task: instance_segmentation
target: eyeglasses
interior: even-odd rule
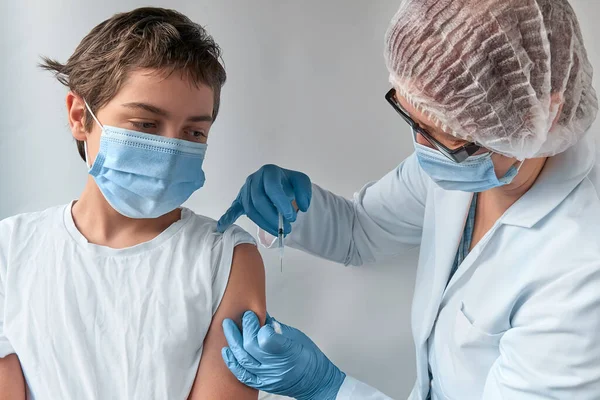
[[[430,134],[416,123],[402,107],[397,101],[395,96],[396,92],[393,88],[384,96],[388,102],[403,118],[411,127],[416,140],[417,133],[427,140],[432,146],[451,160],[457,163],[461,163],[481,149],[481,146],[474,143],[468,143],[456,149],[450,149],[437,140]]]

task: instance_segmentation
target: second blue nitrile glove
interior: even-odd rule
[[[292,200],[296,202],[298,209],[304,213],[308,210],[312,195],[312,189],[311,182],[308,176],[300,172],[284,169],[274,165],[265,165],[257,171],[249,176],[231,206],[218,222],[217,229],[222,233],[241,216],[245,214],[261,228],[273,236],[277,236],[278,226],[278,214],[282,213],[284,220],[284,231],[286,235],[291,232],[291,223],[296,220],[296,212],[292,204]]]
[[[304,333],[292,327],[279,323],[268,315],[265,326],[261,327],[257,317],[253,312],[249,311],[244,314],[242,322],[243,334],[232,320],[226,319],[222,324],[229,347],[222,350],[223,359],[232,373],[243,383],[249,386],[269,393],[291,397],[301,400],[334,400],[347,376],[338,369]]]

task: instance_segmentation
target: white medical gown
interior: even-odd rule
[[[468,255],[448,283],[450,273],[473,194],[446,191],[438,187],[423,173],[414,155],[379,181],[365,186],[351,201],[314,186],[311,208],[294,223],[286,244],[324,258],[349,265],[377,262],[420,244],[420,254],[412,310],[412,328],[416,348],[417,378],[410,400],[425,400],[431,390],[432,399],[483,400],[600,399],[600,169],[595,140],[589,135],[567,151],[549,159],[534,186],[503,215]],[[338,396],[339,400],[381,400],[389,397],[349,377],[344,383]],[[429,378],[429,367],[433,373],[433,383]]]

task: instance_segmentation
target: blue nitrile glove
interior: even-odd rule
[[[274,236],[278,234],[278,213],[282,213],[284,220],[284,234],[291,233],[291,223],[296,220],[296,212],[291,203],[294,199],[299,210],[304,212],[308,210],[312,194],[311,182],[308,176],[300,172],[283,169],[275,165],[265,165],[249,176],[231,206],[218,222],[217,229],[222,233],[241,216],[245,214],[262,229]]]
[[[294,328],[280,323],[268,315],[266,323],[262,328],[255,313],[247,310],[242,319],[243,335],[231,319],[223,320],[223,328],[229,347],[222,348],[222,356],[229,369],[239,381],[250,387],[270,393],[291,397],[302,400],[335,400],[346,375],[337,368],[304,333]],[[281,330],[281,334],[275,332],[275,327]]]

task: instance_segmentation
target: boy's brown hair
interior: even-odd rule
[[[121,88],[131,70],[142,68],[152,69],[167,76],[173,73],[180,73],[196,85],[205,84],[213,89],[214,97],[213,119],[217,117],[220,101],[220,93],[226,79],[226,75],[221,58],[221,50],[205,29],[177,11],[162,8],[144,7],[129,12],[117,14],[96,26],[83,39],[65,64],[43,57],[42,68],[53,72],[58,80],[76,94],[86,100],[94,113],[112,99]],[[86,109],[85,122],[85,130],[91,130],[93,122],[92,116]],[[83,141],[76,141],[80,156],[85,160]]]

